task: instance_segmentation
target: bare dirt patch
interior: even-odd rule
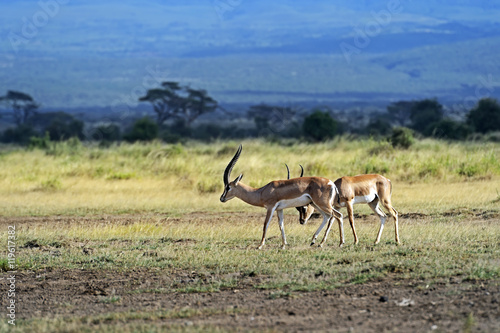
[[[208,325],[230,329],[272,329],[287,331],[320,331],[325,330],[371,332],[394,331],[429,331],[436,329],[443,331],[461,331],[467,324],[467,318],[474,318],[474,330],[491,332],[500,330],[500,287],[498,283],[487,281],[462,281],[456,278],[427,286],[423,281],[394,280],[390,278],[380,281],[342,287],[329,291],[301,292],[286,292],[274,290],[261,290],[243,286],[211,293],[186,293],[170,292],[162,288],[172,282],[190,278],[191,272],[170,272],[143,269],[128,272],[108,271],[57,270],[44,272],[24,272],[17,275],[18,287],[18,318],[47,318],[89,316],[116,312],[172,310],[193,310],[194,315],[188,318],[166,319],[152,319],[158,321],[167,321],[173,325]],[[207,309],[211,309],[210,313],[198,314]]]

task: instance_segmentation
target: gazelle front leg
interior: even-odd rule
[[[334,217],[338,222],[339,228],[340,240],[339,247],[341,247],[345,244],[343,225],[343,215],[339,212],[334,209],[333,210],[333,216],[330,218],[326,232],[322,241],[319,245],[319,247],[322,247],[326,240],[331,228]]]
[[[279,221],[278,221],[280,229],[282,236],[282,249],[285,249],[285,245],[288,245],[286,239],[286,237],[284,227],[284,221],[283,210],[278,210],[277,213]]]
[[[264,247],[266,235],[269,224],[272,218],[272,216],[275,210],[275,207],[269,207],[267,210],[266,218],[264,223],[263,230],[263,235],[260,244],[257,249],[262,249],[263,245]]]
[[[320,212],[323,216],[323,220],[322,223],[317,230],[313,236],[310,246],[312,246],[314,245],[319,234],[329,220],[329,217],[324,212],[320,211]]]

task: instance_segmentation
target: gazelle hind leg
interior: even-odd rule
[[[368,204],[369,206],[375,214],[379,216],[380,220],[380,226],[375,243],[375,244],[379,244],[381,236],[387,218],[386,214],[380,209],[379,204],[379,200],[378,198]]]
[[[278,219],[280,221],[278,221],[282,237],[282,249],[285,249],[285,245],[287,245],[286,237],[284,227],[284,223],[283,210],[279,210],[277,211]]]
[[[268,208],[267,212],[266,217],[263,228],[263,235],[260,243],[257,249],[262,249],[265,243],[265,241],[267,230],[273,214],[275,210],[274,206],[273,208]]]
[[[355,229],[353,211],[353,202],[351,201],[347,201],[346,203],[347,213],[348,211],[348,216],[351,228],[353,233],[354,241],[355,244],[358,244],[358,239],[357,234]]]
[[[401,244],[400,241],[399,237],[398,222],[398,213],[391,205],[392,210],[394,214],[393,217],[395,221],[395,240],[398,245]]]
[[[383,206],[388,212],[390,216],[394,219],[395,223],[395,240],[397,244],[400,244],[398,226],[398,213],[394,208],[389,200],[381,200],[381,203]]]

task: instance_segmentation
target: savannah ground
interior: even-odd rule
[[[347,218],[344,223],[346,246],[338,248],[338,231],[335,225],[324,248],[309,247],[310,239],[321,221],[315,218],[306,225],[299,225],[296,210],[289,210],[285,217],[285,227],[289,244],[286,250],[280,250],[281,239],[276,220],[270,225],[267,244],[262,251],[255,250],[261,235],[265,210],[246,205],[237,199],[222,205],[218,199],[222,191],[222,172],[239,143],[164,145],[159,143],[114,146],[107,148],[82,146],[76,142],[54,145],[44,150],[26,150],[7,147],[0,155],[0,219],[2,256],[1,267],[2,314],[0,331],[29,332],[104,331],[140,332],[169,331],[352,331],[357,332],[402,331],[479,331],[494,332],[500,330],[500,145],[491,143],[451,144],[429,140],[421,141],[408,150],[394,150],[386,144],[370,140],[350,142],[344,138],[322,144],[301,144],[294,142],[268,143],[261,141],[244,141],[242,157],[233,171],[233,178],[245,171],[244,183],[260,187],[270,180],[286,177],[285,162],[298,174],[298,163],[304,166],[306,174],[335,178],[342,175],[375,172],[387,175],[394,182],[393,203],[400,213],[400,247],[394,244],[394,222],[388,221],[379,246],[372,245],[378,229],[378,220],[366,206],[355,206],[359,243],[355,247]],[[8,324],[6,314],[9,269],[6,250],[9,225],[16,228],[16,327]]]

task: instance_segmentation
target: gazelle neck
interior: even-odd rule
[[[237,197],[243,201],[251,205],[262,207],[264,206],[262,200],[260,190],[252,187],[241,182],[239,182],[237,189],[238,191],[236,197]]]

